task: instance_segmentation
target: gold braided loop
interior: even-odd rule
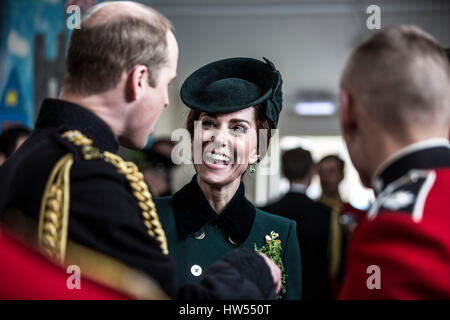
[[[144,180],[143,174],[139,171],[137,166],[132,162],[126,162],[118,155],[106,151],[103,152],[104,160],[114,165],[121,174],[125,175],[134,196],[137,200],[138,205],[142,211],[142,215],[144,223],[150,236],[154,237],[160,242],[160,246],[164,254],[168,254],[167,240],[163,229],[156,211],[156,209],[147,185]]]
[[[67,240],[68,227],[70,184],[70,170],[73,163],[73,156],[69,153],[61,158],[54,167],[47,182],[42,198],[39,218],[38,233],[38,243],[43,253],[53,260],[63,264],[65,259]]]
[[[117,170],[120,174],[124,175],[129,184],[133,195],[137,201],[138,206],[141,210],[143,221],[149,235],[154,238],[159,242],[163,253],[167,255],[168,253],[168,248],[166,236],[159,219],[152,197],[144,180],[143,174],[139,171],[137,166],[132,162],[126,162],[119,156],[110,152],[106,151],[102,153],[96,148],[92,146],[92,140],[88,139],[80,132],[76,130],[72,130],[64,133],[63,136],[76,145],[81,147],[84,158],[87,160],[98,158],[102,158],[106,162],[111,163]]]

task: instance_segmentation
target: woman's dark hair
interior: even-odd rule
[[[256,119],[257,137],[257,150],[260,151],[259,138],[259,130],[263,129],[266,130],[267,138],[267,143],[266,148],[263,148],[262,153],[259,158],[258,162],[264,157],[270,142],[271,136],[271,129],[272,129],[270,121],[265,114],[264,110],[258,105],[254,106]],[[199,120],[202,111],[195,110],[191,110],[188,115],[186,122],[186,127],[191,136],[191,141],[194,136],[194,122]]]

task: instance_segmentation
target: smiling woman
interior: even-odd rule
[[[187,120],[187,128],[193,138],[193,154],[200,153],[199,161],[193,161],[196,173],[192,180],[173,196],[155,199],[155,204],[168,239],[169,253],[177,263],[177,285],[198,282],[203,278],[203,271],[230,251],[239,248],[247,248],[262,247],[265,243],[265,236],[274,231],[279,234],[282,249],[281,258],[287,277],[285,299],[300,299],[301,285],[300,280],[301,268],[295,222],[257,209],[245,197],[245,190],[241,179],[244,173],[264,156],[270,139],[271,129],[276,128],[282,106],[281,91],[281,76],[269,59],[265,62],[248,58],[233,58],[213,62],[201,68],[188,77],[181,89],[181,97],[184,103],[192,109]],[[259,141],[260,129],[266,136]]]

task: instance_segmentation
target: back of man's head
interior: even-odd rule
[[[372,120],[392,135],[402,139],[409,132],[415,129],[422,130],[431,126],[448,125],[450,118],[450,69],[446,54],[434,38],[418,28],[413,26],[396,26],[380,30],[361,43],[352,53],[345,68],[341,81],[341,88],[353,95],[367,111]]]
[[[66,73],[63,85],[65,91],[83,95],[96,94],[115,88],[124,72],[126,72],[136,65],[146,65],[149,71],[149,84],[155,88],[159,70],[167,61],[167,32],[172,29],[171,23],[163,16],[156,11],[142,4],[125,1],[118,2],[105,2],[95,6],[82,20],[80,29],[73,29],[70,39],[66,63]]]
[[[291,181],[297,181],[305,179],[311,171],[313,167],[314,163],[310,152],[301,148],[294,148],[296,149],[289,150],[284,153],[282,158],[283,172],[285,177]]]

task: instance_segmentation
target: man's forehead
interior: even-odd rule
[[[332,166],[337,168],[339,165],[337,160],[332,158],[328,158],[330,159],[326,159],[320,162],[319,165],[321,167],[330,167]]]

